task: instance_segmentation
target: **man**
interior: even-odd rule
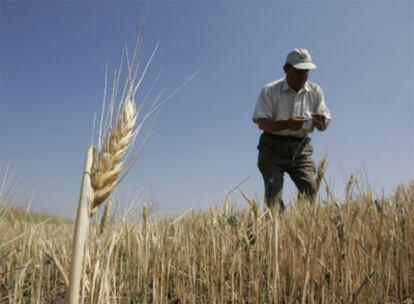
[[[268,208],[279,207],[282,212],[285,208],[282,198],[283,178],[285,172],[287,172],[299,190],[299,194],[304,196],[313,203],[316,193],[316,170],[312,155],[313,150],[308,136],[315,128],[320,131],[325,131],[331,119],[330,113],[325,103],[322,89],[316,84],[308,81],[309,71],[316,68],[309,53],[306,49],[294,49],[287,56],[286,61],[283,67],[286,77],[268,84],[261,90],[253,117],[253,120],[263,132],[258,147],[259,152],[258,161],[258,166],[265,182],[265,200]]]

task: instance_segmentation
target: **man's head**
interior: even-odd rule
[[[287,56],[286,61],[284,66],[284,70],[286,74],[286,78],[289,84],[295,91],[299,91],[305,84],[308,78],[309,71],[316,68],[316,65],[312,61],[312,59],[309,53],[306,49],[300,49],[296,48],[290,52]]]

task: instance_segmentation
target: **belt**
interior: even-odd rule
[[[309,139],[309,137],[302,137],[288,136],[278,135],[267,132],[263,132],[263,136],[265,136],[274,140],[276,140],[288,142],[302,142]]]

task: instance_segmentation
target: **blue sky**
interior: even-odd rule
[[[316,161],[326,152],[329,157],[327,179],[335,192],[340,193],[347,178],[352,172],[367,180],[376,194],[389,193],[400,183],[414,178],[414,5],[412,1],[288,2],[275,1],[261,2],[156,2],[112,1],[27,1],[11,2],[1,1],[0,169],[3,173],[9,161],[18,179],[14,200],[18,206],[26,206],[33,193],[32,209],[73,218],[75,212],[86,148],[90,141],[94,113],[99,112],[103,94],[105,63],[112,72],[118,65],[124,44],[132,45],[140,22],[146,17],[143,58],[147,58],[158,41],[160,47],[150,71],[148,83],[152,76],[163,70],[157,90],[171,92],[199,68],[199,73],[163,110],[143,154],[121,185],[121,205],[127,205],[137,196],[143,201],[150,201],[158,214],[176,214],[190,208],[200,210],[222,203],[226,192],[247,177],[252,177],[240,187],[248,195],[263,196],[262,180],[256,166],[259,131],[251,120],[259,91],[264,84],[284,76],[282,66],[287,53],[295,47],[308,48],[319,67],[309,75],[311,80],[321,85],[333,118],[330,128],[324,133],[315,132],[312,137]],[[285,178],[285,197],[288,201],[296,194],[290,178]],[[245,207],[245,203],[235,191],[233,197],[238,207]]]

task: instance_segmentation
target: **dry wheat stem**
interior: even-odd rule
[[[129,163],[125,161],[128,151],[133,147],[136,137],[142,130],[144,124],[152,114],[157,114],[162,107],[184,86],[196,75],[194,74],[168,96],[161,101],[161,92],[147,112],[140,115],[143,105],[137,111],[135,101],[136,94],[158,49],[158,43],[154,49],[142,72],[138,78],[138,72],[140,64],[139,56],[142,39],[142,32],[140,31],[132,57],[129,57],[128,48],[124,50],[127,71],[121,94],[119,99],[118,90],[121,78],[121,70],[123,66],[122,57],[119,70],[115,71],[113,83],[112,92],[107,109],[105,109],[106,102],[107,72],[105,78],[105,86],[98,138],[98,147],[89,147],[82,184],[77,217],[75,226],[74,247],[72,256],[69,298],[69,304],[78,304],[79,288],[82,284],[81,301],[84,302],[84,295],[90,292],[87,282],[81,278],[84,274],[85,263],[89,256],[87,244],[90,218],[98,211],[99,207],[111,194],[132,165],[136,158]],[[103,299],[108,297],[109,291],[107,284],[109,274],[105,271],[105,278],[101,283],[101,293],[97,297],[98,302],[108,302]],[[118,105],[114,124],[113,117],[116,103]],[[106,134],[104,143],[102,144],[103,134]],[[102,228],[106,219],[102,218]],[[141,147],[146,141],[149,131]],[[104,111],[106,116],[104,121]],[[136,125],[138,119],[140,123]],[[109,265],[105,268],[109,270]]]
[[[87,251],[87,243],[89,230],[90,212],[90,204],[92,203],[94,195],[90,179],[93,161],[96,157],[95,146],[88,146],[87,155],[80,193],[73,240],[73,247],[71,259],[71,266],[69,284],[69,291],[68,304],[79,304],[79,297],[80,285],[82,282],[82,294],[84,294],[84,282],[81,277],[84,275],[85,251]],[[83,297],[80,298],[83,302]]]

